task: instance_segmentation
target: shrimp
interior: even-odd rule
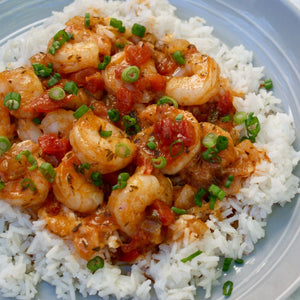
[[[40,157],[39,149],[38,145],[29,140],[13,145],[10,150],[3,155],[0,160],[0,175],[4,186],[0,191],[0,198],[12,205],[25,208],[39,205],[45,201],[49,192],[49,183],[42,173],[36,168],[33,170],[29,170],[30,165],[24,156],[19,160],[15,158],[20,152],[26,150],[30,151],[37,162],[37,167],[44,161],[38,157]]]
[[[17,131],[19,138],[23,141],[27,140],[31,140],[36,143],[38,143],[38,139],[42,136],[42,132],[38,125],[35,124],[32,120],[28,119],[18,119],[17,122]]]
[[[86,162],[91,165],[91,169],[95,169],[103,174],[110,173],[121,169],[128,165],[134,158],[136,150],[135,144],[129,140],[124,132],[104,119],[97,117],[93,112],[89,111],[80,118],[74,125],[70,133],[70,142],[73,148],[74,153],[76,154],[81,162]],[[108,137],[103,137],[98,133],[102,131],[111,131],[111,135]]]
[[[8,110],[4,107],[0,105],[0,135],[5,136],[9,138],[12,138],[14,134],[15,129],[15,125],[11,123],[10,114]]]
[[[220,86],[220,71],[218,65],[212,57],[198,53],[193,53],[186,56],[186,63],[182,66],[179,67],[174,71],[173,76],[166,84],[166,95],[167,95],[173,98],[181,105],[189,106],[194,105],[201,105],[205,103],[219,92]]]
[[[11,110],[10,114],[17,118],[32,118],[37,115],[33,112],[24,111],[23,108],[24,107],[31,104],[35,99],[43,94],[44,90],[41,82],[32,69],[23,67],[19,68],[5,71],[0,74],[0,102],[3,103],[4,98],[7,93],[12,92],[16,92],[20,94],[21,98],[20,107],[16,110]]]
[[[100,63],[99,54],[106,55],[111,55],[111,42],[107,36],[103,35],[97,34],[86,28],[80,26],[74,25],[70,25],[65,28],[66,32],[73,34],[73,38],[69,41],[64,44],[60,49],[58,49],[54,55],[47,53],[53,63],[54,69],[62,73],[66,73],[66,74],[78,71],[82,69],[90,67],[97,68],[99,63]],[[54,40],[50,40],[49,47],[50,47],[53,41]]]
[[[187,111],[178,109],[167,105],[149,105],[138,117],[143,120],[143,124],[145,124],[146,128],[137,134],[134,141],[135,141],[139,149],[139,154],[145,157],[154,158],[157,156],[162,156],[166,158],[167,162],[166,166],[159,170],[164,174],[172,175],[177,173],[188,165],[195,155],[199,152],[201,137],[199,123],[191,113]],[[152,152],[147,146],[150,137],[155,139],[157,146]],[[176,115],[182,115],[182,119],[180,121],[176,121]],[[153,125],[147,126],[153,122]]]
[[[121,189],[117,189],[112,192],[109,198],[107,206],[108,210],[115,218],[122,231],[124,231],[128,236],[132,237],[135,235],[146,215],[146,208],[152,204],[156,199],[160,199],[170,204],[172,200],[172,185],[169,179],[162,180],[162,177],[157,177],[153,175],[146,175],[138,169],[128,180],[125,188]],[[161,197],[162,190],[169,191],[164,197]]]
[[[76,169],[81,163],[77,157],[71,152],[68,152],[62,160],[62,161],[56,169],[56,174],[55,179],[53,185],[53,192],[57,200],[67,207],[73,210],[84,213],[94,211],[103,201],[103,191],[98,187],[88,180],[84,173],[84,170],[80,171],[81,170]]]
[[[73,111],[69,111],[62,109],[58,109],[58,110],[51,112],[48,113],[43,119],[40,125],[40,127],[42,130],[44,134],[54,133],[59,135],[61,137],[69,138],[69,134],[73,126],[74,121],[76,120],[73,115]]]

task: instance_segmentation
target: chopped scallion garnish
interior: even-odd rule
[[[172,208],[171,206],[171,210],[176,214],[178,214],[182,215],[187,213],[188,212],[184,209],[178,208],[173,206]]]
[[[25,178],[21,181],[21,185],[24,190],[28,188],[32,191],[36,191],[37,187],[36,189],[36,186],[33,181],[29,178]]]
[[[181,259],[181,262],[186,263],[186,262],[191,260],[196,257],[200,255],[202,252],[201,250],[197,250],[197,251],[185,258]]]
[[[33,63],[32,66],[34,71],[36,75],[44,78],[49,77],[53,71],[53,68],[48,66],[47,67],[44,65],[40,63]]]
[[[131,152],[131,151],[128,145],[124,143],[117,143],[115,147],[115,151],[118,157],[125,158],[130,156]]]
[[[47,86],[50,87],[54,86],[56,84],[60,81],[61,77],[62,76],[58,73],[54,73],[51,77],[47,82]]]
[[[53,183],[56,175],[56,172],[50,163],[44,162],[40,165],[39,170],[44,176],[47,180],[48,182]]]
[[[16,160],[21,160],[22,156],[24,155],[26,157],[27,161],[31,166],[32,167],[27,168],[32,171],[33,170],[37,168],[37,162],[35,158],[33,157],[32,153],[28,150],[24,150],[22,151],[17,155],[15,157]]]
[[[178,103],[172,98],[168,96],[165,96],[161,97],[157,103],[157,105],[167,104],[171,104],[172,105],[176,108],[178,108]]]
[[[176,157],[180,155],[184,150],[184,142],[181,140],[177,140],[171,143],[169,148],[170,156],[172,157]],[[177,149],[177,146],[180,146],[180,149]]]
[[[216,134],[212,133],[208,133],[202,140],[202,144],[207,148],[211,148],[215,146],[217,141],[217,137]]]
[[[90,25],[90,13],[85,13],[85,17],[84,22],[85,27],[89,27]]]
[[[232,292],[233,288],[233,282],[231,281],[226,281],[223,286],[223,295],[226,296],[230,296]]]
[[[186,63],[186,61],[184,56],[182,52],[183,51],[178,50],[174,52],[173,55],[174,59],[177,63],[178,65],[182,65]]]
[[[75,95],[77,95],[78,91],[78,87],[76,83],[72,81],[68,82],[67,81],[64,85],[64,90],[69,93]]]
[[[64,99],[66,95],[65,96],[65,91],[60,87],[54,87],[49,90],[49,96],[52,100],[59,101]]]
[[[224,185],[224,187],[229,188],[233,181],[234,177],[233,175],[229,175],[227,180],[226,181]]]
[[[233,259],[231,258],[225,258],[223,264],[222,272],[223,270],[223,272],[227,272],[229,270]]]
[[[94,172],[91,174],[91,178],[92,180],[94,185],[99,186],[103,185],[103,183],[102,174],[99,172]]]
[[[140,24],[135,23],[135,25],[134,23],[131,29],[132,34],[137,36],[142,37],[144,36],[146,31],[146,27]]]
[[[105,55],[103,60],[104,61],[98,64],[98,69],[103,70],[105,69],[108,64],[109,64],[111,60],[111,56],[107,55]]]
[[[156,158],[152,158],[151,161],[151,163],[154,168],[159,169],[164,168],[166,166],[167,162],[165,158],[161,156],[160,156]]]
[[[273,83],[271,79],[266,79],[264,82],[264,86],[266,90],[272,89],[273,87]]]
[[[130,176],[129,173],[123,172],[125,173],[120,173],[118,176],[118,180],[117,184],[112,187],[112,190],[121,189],[125,188],[127,185],[127,180],[128,180]]]
[[[132,83],[138,80],[140,73],[140,71],[138,67],[136,66],[128,66],[122,71],[121,78],[124,82],[128,83]]]
[[[21,95],[19,93],[15,92],[10,92],[5,95],[3,104],[4,104],[5,108],[6,107],[10,110],[17,110],[20,106],[21,99]]]
[[[120,114],[118,110],[116,109],[111,109],[107,111],[107,113],[109,117],[109,119],[113,122],[118,122],[120,118]]]
[[[87,105],[84,104],[80,106],[73,114],[73,116],[77,119],[78,119],[82,116],[87,112],[88,112],[89,108]]]
[[[247,113],[243,111],[238,111],[240,112],[236,112],[233,117],[233,120],[235,124],[240,124],[244,123],[244,122],[247,118]]]
[[[87,266],[87,267],[90,271],[94,273],[95,272],[99,269],[103,268],[104,266],[104,261],[101,257],[97,256],[92,259],[88,261]]]
[[[207,192],[205,188],[201,187],[196,193],[194,198],[194,202],[197,206],[201,207],[202,206],[202,202],[201,200],[203,197]]]
[[[181,121],[183,118],[183,114],[179,114],[175,117],[175,121]]]
[[[5,136],[0,136],[0,156],[4,153],[10,150],[11,146],[11,143],[9,139]]]

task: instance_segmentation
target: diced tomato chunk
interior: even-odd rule
[[[122,87],[119,88],[116,94],[117,103],[117,107],[116,107],[119,111],[121,115],[125,115],[129,113],[132,109],[133,106],[136,101],[137,103],[138,98],[142,96],[140,91],[136,90],[137,91],[131,91],[127,89],[128,88],[122,86]]]
[[[150,206],[154,209],[157,210],[159,217],[160,220],[162,225],[167,226],[173,223],[175,219],[175,215],[174,213],[166,203],[160,200],[155,200],[153,204]]]
[[[69,79],[84,87],[89,91],[92,93],[96,93],[96,92],[104,89],[104,81],[102,76],[100,72],[95,68],[86,68],[74,73],[72,73],[69,77]]]
[[[158,74],[152,74],[148,76],[148,80],[150,81],[151,87],[151,88],[154,92],[163,91],[165,90],[166,83],[165,79],[162,75]]]
[[[125,252],[121,252],[119,256],[118,257],[119,261],[128,262],[132,262],[136,260],[140,254],[138,250],[136,249],[134,249],[129,252],[123,253]]]
[[[178,64],[169,56],[167,56],[162,59],[156,62],[156,67],[159,74],[163,75],[167,75],[167,76],[172,74],[178,66]]]
[[[146,43],[145,43],[141,41],[136,45],[127,45],[125,48],[125,57],[127,62],[131,65],[135,65],[139,67],[143,64],[147,62],[152,56],[153,55],[153,51],[151,47]]]
[[[23,107],[24,112],[25,111],[42,113],[46,113],[54,111],[58,109],[59,108],[63,107],[70,101],[74,98],[74,95],[70,94],[66,95],[67,96],[63,99],[59,101],[52,100],[49,96],[49,92],[45,91],[41,96],[37,98],[31,103]]]
[[[49,133],[51,134],[46,134],[40,137],[38,140],[39,145],[44,153],[49,154],[55,156],[59,161],[63,158],[65,154],[71,150],[71,146],[69,142],[66,138],[59,138],[57,134]]]
[[[231,91],[226,91],[220,98],[217,105],[217,110],[219,111],[221,115],[225,115],[228,114],[233,111],[234,107],[233,106],[232,100],[232,96],[230,92]]]

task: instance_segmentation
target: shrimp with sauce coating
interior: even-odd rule
[[[163,176],[157,177],[154,175],[147,175],[143,173],[143,170],[138,170],[127,180],[127,186],[123,189],[117,189],[112,192],[109,198],[107,206],[108,210],[115,218],[121,230],[131,237],[133,237],[137,232],[146,215],[146,208],[152,204],[156,199],[160,199],[170,205],[172,200],[172,185],[169,179]]]
[[[12,205],[25,208],[39,205],[45,201],[48,195],[50,187],[49,183],[42,173],[39,171],[38,166],[44,161],[39,156],[39,146],[31,141],[27,140],[13,145],[9,151],[2,155],[0,159],[0,175],[4,186],[0,191],[0,198]],[[20,159],[15,158],[23,151],[30,151],[33,157],[36,161],[36,167],[32,170],[28,170],[32,166],[23,154]]]
[[[86,162],[90,164],[92,169],[94,169],[104,174],[113,172],[121,169],[128,165],[134,158],[136,150],[135,144],[131,142],[123,131],[110,123],[108,121],[94,115],[92,111],[89,111],[82,116],[74,125],[70,133],[70,141],[74,152],[82,163]],[[101,132],[109,132],[110,136],[106,137],[101,136]]]
[[[93,184],[92,180],[89,181],[84,173],[84,169],[80,170],[81,161],[71,152],[68,152],[62,160],[62,161],[56,169],[56,176],[53,185],[53,192],[57,200],[67,207],[71,209],[76,211],[85,213],[94,211],[103,201],[103,191],[97,186]]]

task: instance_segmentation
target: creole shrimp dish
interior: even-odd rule
[[[44,230],[67,245],[72,257],[81,263],[90,276],[95,276],[108,266],[127,264],[138,266],[144,283],[159,282],[154,266],[160,267],[162,249],[176,247],[182,252],[176,262],[184,266],[197,262],[212,272],[215,279],[220,276],[218,269],[219,257],[209,266],[209,255],[225,257],[223,271],[234,262],[241,265],[243,255],[252,252],[255,241],[264,235],[260,230],[250,243],[245,223],[259,225],[264,219],[254,217],[255,211],[264,208],[255,208],[255,200],[242,201],[252,177],[272,163],[272,158],[259,136],[266,121],[260,117],[257,109],[242,109],[240,103],[247,101],[246,92],[235,87],[225,75],[216,59],[185,38],[178,37],[172,33],[161,35],[154,33],[148,23],[134,22],[129,25],[123,19],[102,15],[101,10],[89,9],[83,14],[73,16],[49,39],[44,51],[33,54],[28,63],[16,68],[9,68],[0,73],[0,199],[29,216],[31,222],[42,224]],[[202,270],[194,284],[205,288],[209,296],[214,279],[204,285],[208,275]],[[209,239],[216,241],[218,232],[229,246],[228,251],[222,245],[209,248]],[[259,83],[259,87],[266,95],[272,87],[272,80],[268,79]],[[232,292],[232,281],[223,286],[224,296]],[[156,293],[160,299],[166,299],[166,289],[162,294]],[[147,299],[143,292],[138,298]]]

